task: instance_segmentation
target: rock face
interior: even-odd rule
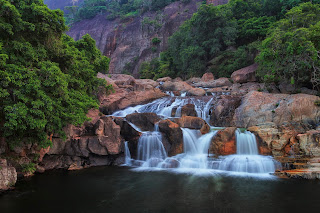
[[[193,84],[193,86],[197,87],[210,88],[214,88],[228,86],[232,86],[232,84],[229,80],[228,78],[220,78],[215,80],[209,81],[201,81]]]
[[[184,105],[181,109],[181,114],[182,118],[184,116],[191,116],[195,117],[197,116],[197,112],[196,112],[194,104],[188,104]]]
[[[178,119],[175,119],[175,121],[181,128],[185,128],[196,129],[200,130],[202,134],[205,134],[209,132],[210,128],[208,124],[202,118],[196,117],[186,116],[184,116]]]
[[[300,147],[303,153],[308,156],[316,157],[320,157],[320,130],[311,130],[303,134],[296,135],[299,141]]]
[[[320,107],[315,105],[315,101],[320,100],[320,98],[316,96],[301,94],[290,95],[284,94],[274,94],[264,93],[253,91],[245,95],[239,108],[237,108],[234,117],[234,121],[235,126],[242,127],[247,127],[252,126],[263,123],[270,122],[280,125],[285,122],[295,121],[296,122],[302,122],[314,124],[319,122],[320,118]]]
[[[233,82],[238,83],[256,82],[256,78],[255,74],[258,67],[258,64],[253,64],[253,65],[246,67],[234,72],[231,76]]]
[[[126,116],[127,121],[128,121],[132,123],[139,127],[142,131],[154,131],[155,129],[155,124],[159,122],[160,120],[160,118],[154,113],[135,113]]]
[[[123,151],[123,144],[124,140],[121,136],[121,131],[120,126],[115,123],[111,117],[102,117],[94,123],[88,123],[76,131],[71,131],[76,128],[70,127],[65,130],[68,137],[67,142],[57,137],[52,139],[53,144],[47,155],[45,155],[41,164],[46,170],[63,168],[71,170],[84,168],[84,167],[104,165],[110,165],[113,161],[114,156],[121,154]]]
[[[215,103],[211,110],[212,112],[210,117],[210,121],[211,125],[224,127],[225,126],[232,126],[233,117],[236,109],[240,106],[241,102],[241,97],[238,96],[224,95]]]
[[[7,162],[8,161],[4,159],[0,159],[0,192],[3,190],[7,190],[14,186],[17,180],[17,173],[15,168],[13,167],[8,166]]]
[[[208,73],[206,73],[202,76],[201,81],[208,82],[209,81],[213,81],[214,79],[214,77],[212,73],[210,72]]]
[[[121,73],[125,70],[130,72],[137,76],[141,63],[158,56],[160,52],[166,50],[168,43],[168,39],[179,27],[182,23],[191,17],[193,13],[195,13],[201,0],[191,0],[189,3],[175,2],[169,5],[163,9],[161,14],[154,12],[147,12],[140,16],[126,20],[117,19],[112,21],[106,20],[106,14],[97,15],[95,18],[88,20],[84,20],[74,24],[67,34],[77,40],[86,34],[90,34],[97,42],[97,46],[103,54],[111,58],[109,73]],[[152,38],[158,37],[161,41],[156,47],[152,43]],[[150,20],[156,22],[156,24],[146,24],[146,20]],[[152,47],[156,48],[156,52],[152,51]]]
[[[227,155],[236,154],[237,150],[236,149],[236,141],[235,132],[237,128],[233,127],[229,127],[227,128],[219,131],[215,137],[213,137],[211,142],[210,149],[210,154],[221,155]]]

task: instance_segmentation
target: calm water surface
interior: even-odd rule
[[[0,213],[31,212],[102,212],[106,213],[115,212],[247,212],[318,212],[320,208],[320,182],[315,181],[249,178],[243,177],[230,177],[220,174],[208,176],[203,176],[187,174],[176,174],[165,172],[137,172],[127,168],[118,168],[103,167],[71,172],[63,171],[51,172],[35,176],[28,180],[18,183],[15,191],[0,196]]]

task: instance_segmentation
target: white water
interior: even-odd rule
[[[143,133],[139,140],[138,145],[138,154],[137,156],[138,160],[147,161],[153,158],[164,159],[168,156],[167,155],[164,146],[163,146],[161,133],[157,132],[147,132]]]
[[[131,162],[132,161],[130,151],[128,147],[128,142],[125,142],[125,165],[130,166],[132,165]]]

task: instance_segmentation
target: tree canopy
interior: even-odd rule
[[[88,35],[77,41],[63,33],[67,30],[61,10],[49,10],[42,0],[0,0],[0,129],[0,135],[6,137],[12,147],[22,142],[36,143],[44,148],[50,144],[48,137],[55,133],[61,133],[63,127],[69,123],[79,125],[88,119],[86,115],[88,108],[98,107],[96,95],[100,86],[108,87],[105,81],[96,78],[97,71],[104,72],[108,70],[109,59],[102,55],[95,45],[95,41]]]

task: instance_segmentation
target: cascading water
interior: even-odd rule
[[[242,132],[238,129],[236,132],[237,148],[237,154],[219,158],[221,160],[217,162],[212,162],[211,168],[225,171],[229,171],[247,173],[271,173],[275,172],[277,163],[273,159],[272,157],[259,155],[256,139],[254,134],[248,131]]]
[[[167,156],[165,149],[162,143],[162,138],[161,133],[157,132],[144,132],[140,138],[138,144],[138,157],[137,155],[138,160],[147,161],[151,159],[152,158],[165,159]]]
[[[128,142],[125,142],[125,165],[129,166],[133,165],[131,163],[132,159],[131,158],[131,154],[128,146]]]

